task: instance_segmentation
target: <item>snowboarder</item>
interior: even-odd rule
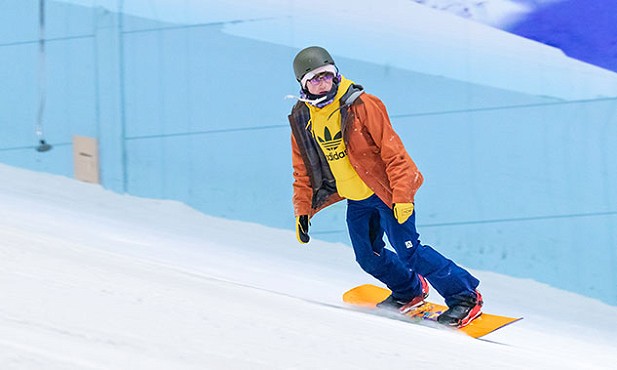
[[[482,298],[477,289],[479,280],[431,247],[421,244],[415,225],[414,196],[424,179],[393,129],[384,105],[377,97],[364,92],[363,87],[342,76],[329,52],[322,47],[312,46],[299,51],[293,62],[295,76],[301,87],[300,98],[293,108],[289,117],[292,132],[293,202],[296,219],[296,234],[300,243],[309,243],[309,220],[318,211],[340,200],[347,199],[347,225],[356,260],[362,269],[385,284],[393,293],[379,304],[380,308],[395,309],[404,313],[422,304],[429,293],[427,281],[444,297],[448,310],[437,318],[440,323],[451,326],[464,326],[481,314]],[[386,248],[383,238],[384,231],[396,253]]]

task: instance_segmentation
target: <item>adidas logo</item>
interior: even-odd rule
[[[332,137],[330,130],[326,127],[324,131],[324,134],[323,138],[320,137],[316,135],[321,145],[329,151],[333,151],[337,149],[339,146],[342,140],[342,135],[341,130]]]

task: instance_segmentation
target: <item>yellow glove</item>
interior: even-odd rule
[[[414,204],[412,203],[395,203],[393,209],[394,215],[398,222],[401,224],[405,223],[408,219],[413,213],[414,209]]]
[[[308,215],[302,215],[296,217],[296,236],[298,240],[301,244],[305,244],[309,242],[310,238],[308,234],[309,226],[310,224]]]

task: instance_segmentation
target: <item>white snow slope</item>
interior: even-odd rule
[[[456,333],[397,321],[348,309],[340,301],[341,292],[354,285],[373,281],[356,266],[350,247],[313,240],[308,246],[299,246],[292,232],[205,216],[179,203],[136,198],[111,193],[99,187],[56,176],[31,172],[0,165],[0,369],[371,369],[396,368],[471,369],[588,369],[613,368],[617,362],[617,308],[532,281],[512,278],[485,271],[472,271],[483,281],[480,287],[486,300],[485,311],[526,317],[523,321],[477,340]],[[441,301],[435,292],[431,300]]]

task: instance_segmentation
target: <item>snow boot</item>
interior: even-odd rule
[[[460,328],[466,326],[473,320],[482,314],[481,309],[483,302],[480,292],[476,290],[475,293],[475,297],[470,295],[469,299],[463,300],[451,306],[437,318],[437,321],[442,324],[448,326]]]
[[[377,304],[378,308],[382,309],[398,311],[403,314],[423,304],[425,299],[429,294],[429,286],[425,278],[418,274],[418,277],[420,281],[422,290],[421,294],[415,297],[410,300],[402,300],[397,298],[392,294],[383,301]]]

